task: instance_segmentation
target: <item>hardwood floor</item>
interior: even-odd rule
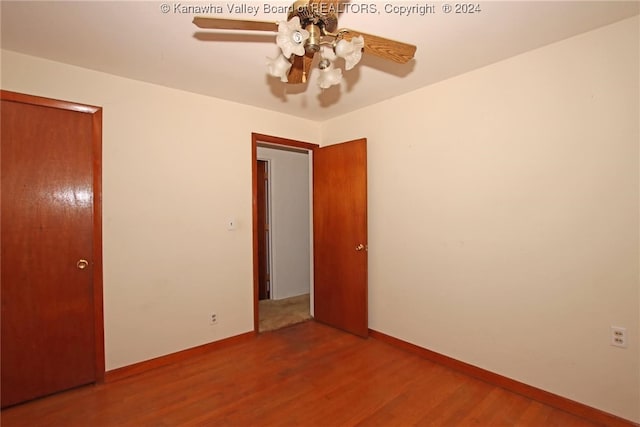
[[[374,339],[365,340],[310,321],[276,331],[262,334],[253,339],[175,364],[110,383],[73,390],[7,409],[0,414],[2,426],[272,426],[343,426],[358,425],[391,426],[417,425],[426,426],[592,426],[596,424],[464,375]]]

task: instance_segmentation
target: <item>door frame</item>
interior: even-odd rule
[[[104,325],[103,292],[103,270],[102,247],[102,107],[88,105],[24,94],[0,89],[0,100],[66,110],[88,114],[92,116],[92,142],[93,158],[92,162],[93,184],[93,246],[92,250],[93,268],[93,301],[95,348],[95,377],[97,383],[104,382],[105,370]]]
[[[315,149],[319,148],[319,145],[311,143],[294,140],[256,133],[252,133],[251,146],[252,188],[252,229],[253,251],[253,271],[254,333],[259,333],[259,279],[258,236],[258,218],[257,211],[258,207],[257,194],[257,148],[259,143],[274,147],[293,148],[309,150],[312,154]]]

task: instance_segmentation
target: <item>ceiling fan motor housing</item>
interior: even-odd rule
[[[293,17],[298,16],[301,22],[301,26],[311,32],[307,27],[312,24],[318,27],[319,31],[318,38],[322,31],[331,33],[337,29],[337,17],[335,12],[330,4],[320,3],[311,4],[309,0],[299,0],[294,3],[288,15],[288,20],[292,19]]]

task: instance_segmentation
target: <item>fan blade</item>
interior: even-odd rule
[[[288,76],[288,83],[293,84],[305,83],[308,79],[311,69],[312,62],[314,57],[314,52],[309,53],[307,52],[304,56],[300,56],[294,55],[293,63]]]
[[[377,36],[364,33],[346,28],[347,33],[343,36],[348,42],[354,37],[363,36],[364,40],[364,52],[370,54],[399,63],[405,63],[413,58],[416,50],[416,46],[409,44]]]
[[[230,19],[203,17],[195,17],[192,22],[200,28],[209,29],[238,30],[261,31],[267,31],[278,32],[278,24],[274,22]]]

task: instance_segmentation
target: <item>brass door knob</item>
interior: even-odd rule
[[[89,264],[89,262],[88,261],[84,259],[81,259],[77,261],[77,265],[76,263],[78,269],[83,270],[87,268]]]
[[[360,245],[356,246],[355,250],[357,251],[361,251],[366,248],[365,247],[363,244],[358,244]]]

